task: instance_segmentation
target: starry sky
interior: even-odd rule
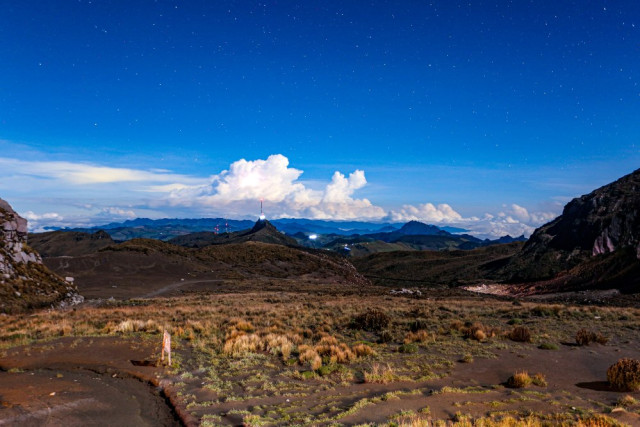
[[[6,199],[35,226],[95,224],[136,217],[255,216],[255,201],[264,198],[271,216],[403,222],[413,218],[434,224],[460,224],[482,235],[527,233],[560,213],[565,203],[640,167],[640,3],[634,0],[526,1],[214,1],[0,1],[0,197]]]

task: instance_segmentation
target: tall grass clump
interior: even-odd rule
[[[386,328],[390,323],[390,319],[388,315],[380,310],[376,309],[370,309],[365,312],[360,314],[353,318],[351,325],[354,329],[359,329],[377,332],[382,330]]]
[[[583,346],[588,345],[592,343],[606,344],[609,340],[601,334],[586,330],[587,329],[580,329],[576,334],[575,338],[576,342],[579,346]]]
[[[531,334],[528,328],[522,326],[518,326],[511,331],[508,336],[510,340],[517,342],[531,342]]]
[[[640,390],[640,361],[628,358],[623,358],[607,369],[607,378],[612,387],[621,391],[636,391]]]

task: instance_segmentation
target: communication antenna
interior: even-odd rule
[[[265,216],[263,212],[263,200],[261,197],[260,202],[260,220],[265,220],[266,217]]]

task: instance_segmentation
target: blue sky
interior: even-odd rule
[[[628,1],[434,1],[370,2],[138,1],[0,2],[0,142],[0,195],[29,217],[33,226],[91,224],[135,217],[252,216],[256,198],[264,197],[271,216],[385,220],[462,224],[482,235],[525,232],[558,214],[568,199],[588,192],[638,168],[640,157],[640,2]]]

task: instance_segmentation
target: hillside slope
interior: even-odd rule
[[[487,281],[491,281],[496,272],[508,262],[511,256],[517,253],[522,246],[521,241],[507,244],[488,246],[470,250],[432,251],[400,251],[375,253],[367,256],[350,259],[359,272],[376,284],[390,286],[422,286],[443,288],[480,283]]]
[[[69,231],[56,231],[40,233],[30,233],[28,237],[31,247],[38,251],[43,257],[64,256],[78,256],[94,252],[115,243],[108,233],[103,230],[99,230],[93,233]]]
[[[339,284],[349,287],[369,284],[346,259],[320,251],[307,250],[260,242],[248,242],[209,246],[199,249],[188,248],[156,240],[144,239],[135,239],[106,247],[97,252],[77,257],[53,257],[43,260],[49,267],[60,274],[74,276],[81,291],[87,298],[130,298],[161,295],[165,290],[198,291],[215,291],[224,285],[227,292],[245,283],[268,287],[272,282],[291,283],[292,287],[302,284],[318,286]]]

